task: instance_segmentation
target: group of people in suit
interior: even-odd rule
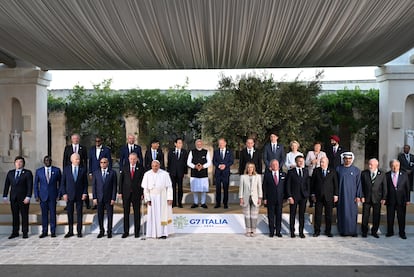
[[[289,204],[290,221],[289,225],[291,238],[296,237],[295,231],[296,213],[299,218],[299,237],[304,238],[304,216],[308,200],[315,203],[314,236],[320,236],[323,212],[325,217],[325,235],[332,237],[331,227],[334,207],[337,206],[338,228],[341,235],[356,235],[356,226],[357,204],[362,202],[363,212],[361,231],[363,237],[367,237],[369,216],[372,209],[373,216],[371,235],[378,238],[381,205],[387,205],[387,236],[393,235],[394,216],[396,212],[399,225],[399,236],[405,238],[405,220],[406,206],[409,201],[414,156],[409,153],[409,146],[404,146],[404,152],[390,163],[391,171],[386,173],[379,168],[378,160],[370,159],[368,169],[361,172],[352,165],[354,155],[339,145],[340,139],[335,135],[331,136],[331,145],[322,151],[320,142],[315,142],[313,151],[309,151],[306,157],[298,151],[299,143],[293,140],[290,144],[292,151],[285,155],[284,148],[278,141],[278,135],[274,131],[270,135],[270,142],[264,146],[263,152],[256,148],[254,140],[250,138],[246,140],[246,147],[240,152],[239,169],[240,178],[239,197],[245,218],[246,228],[246,236],[255,236],[259,207],[264,203],[267,208],[269,227],[269,236],[281,237],[282,207],[286,199]],[[75,206],[77,215],[77,236],[82,237],[83,200],[90,209],[90,202],[88,198],[88,183],[92,185],[93,206],[97,208],[100,231],[97,238],[102,238],[106,232],[103,225],[105,209],[108,217],[107,237],[112,238],[113,207],[117,198],[122,199],[124,214],[124,231],[122,238],[129,237],[129,224],[130,208],[132,204],[134,218],[134,235],[139,238],[141,223],[141,207],[143,196],[143,189],[141,185],[145,172],[153,169],[155,160],[161,170],[166,169],[171,179],[173,196],[170,202],[173,207],[183,208],[183,179],[190,167],[190,186],[194,196],[194,202],[190,208],[202,207],[207,210],[206,195],[208,188],[208,166],[214,165],[214,181],[216,189],[215,208],[228,209],[228,196],[230,169],[234,162],[233,154],[224,138],[220,138],[211,158],[201,139],[195,142],[195,148],[189,151],[183,148],[183,139],[177,138],[174,142],[174,148],[170,149],[167,156],[167,169],[164,162],[164,154],[160,148],[158,140],[153,140],[143,156],[141,147],[135,143],[135,135],[127,135],[127,144],[120,149],[120,179],[112,168],[111,150],[102,144],[102,137],[95,137],[95,145],[88,150],[79,144],[80,136],[74,133],[71,137],[71,144],[66,146],[64,151],[63,170],[53,166],[50,156],[43,157],[44,166],[36,170],[34,181],[31,171],[24,168],[24,157],[18,156],[15,160],[15,169],[8,172],[6,179],[3,197],[6,201],[10,190],[10,201],[13,218],[13,230],[9,238],[18,237],[21,214],[23,238],[28,238],[28,210],[33,187],[36,200],[40,202],[42,213],[42,238],[47,236],[49,222],[51,236],[56,237],[56,202],[61,196],[67,203],[69,230],[65,237],[73,237],[74,213]],[[201,192],[201,202],[197,195]],[[264,175],[262,169],[264,163]]]
[[[414,167],[414,155],[409,154],[409,146],[404,146],[404,153],[400,154],[398,160],[392,160],[389,165],[391,170],[387,172],[380,169],[378,159],[369,159],[367,170],[361,171],[353,165],[354,154],[346,151],[339,143],[341,139],[335,135],[330,137],[331,145],[321,152],[321,142],[314,142],[314,151],[309,151],[306,157],[297,150],[300,143],[295,141],[291,142],[292,151],[285,156],[283,146],[277,143],[278,137],[275,132],[270,135],[270,142],[263,147],[263,160],[265,167],[262,184],[257,181],[260,177],[262,163],[261,158],[261,152],[254,147],[254,139],[247,139],[246,148],[242,150],[240,157],[239,172],[241,174],[239,194],[240,202],[245,216],[247,236],[254,236],[257,220],[254,208],[259,207],[262,201],[267,208],[269,231],[269,236],[282,237],[281,231],[282,211],[283,204],[287,199],[289,206],[289,224],[290,234],[292,238],[296,237],[295,231],[296,213],[299,218],[299,237],[305,238],[304,229],[304,218],[307,200],[315,204],[314,219],[314,237],[320,236],[322,217],[324,213],[325,227],[324,234],[329,237],[333,236],[332,232],[333,210],[337,208],[337,225],[339,234],[343,236],[357,236],[357,225],[358,205],[362,205],[362,218],[361,231],[362,237],[367,237],[369,231],[373,237],[378,238],[380,219],[381,205],[387,205],[387,237],[394,235],[394,218],[397,213],[400,238],[406,239],[405,226],[406,208],[410,200],[410,184],[409,175]],[[372,228],[368,231],[368,224],[372,211]],[[283,171],[282,165],[286,166],[287,172]],[[258,170],[249,170],[251,167]]]

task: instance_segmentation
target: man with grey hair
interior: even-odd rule
[[[361,174],[361,201],[363,204],[362,219],[362,223],[361,227],[362,237],[367,237],[368,229],[368,222],[370,214],[372,208],[372,222],[371,235],[376,238],[379,238],[377,232],[379,228],[380,221],[380,217],[381,205],[384,205],[387,197],[387,183],[386,179],[385,172],[379,169],[379,163],[377,159],[374,158],[369,160],[368,165],[369,169],[364,170]]]
[[[329,159],[326,157],[322,157],[320,160],[320,167],[316,167],[313,171],[311,179],[311,194],[313,202],[315,202],[315,208],[314,231],[313,237],[317,237],[320,235],[323,209],[324,209],[325,219],[325,235],[329,237],[333,237],[331,230],[332,222],[332,218],[334,203],[338,202],[338,182],[337,175],[335,171],[329,168]]]
[[[402,239],[406,239],[405,227],[406,219],[406,207],[409,203],[410,192],[410,188],[407,173],[400,171],[400,162],[394,159],[390,163],[391,171],[386,173],[387,185],[387,196],[386,200],[387,210],[387,229],[386,238],[394,235],[394,227],[395,211],[397,214],[398,223],[399,229],[399,235]]]
[[[77,153],[73,153],[70,158],[71,162],[71,165],[66,166],[63,171],[61,183],[61,194],[63,198],[67,203],[67,214],[68,216],[69,232],[63,237],[68,238],[74,236],[73,230],[74,220],[74,207],[76,203],[77,223],[77,236],[82,238],[82,222],[83,216],[82,205],[82,201],[86,199],[88,183],[87,176],[87,169],[81,166],[81,156]]]

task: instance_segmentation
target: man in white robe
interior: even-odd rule
[[[173,193],[171,180],[168,173],[160,168],[160,162],[157,160],[153,160],[151,164],[151,170],[146,172],[144,175],[142,183],[142,187],[144,191],[144,198],[147,205],[147,216],[146,237],[151,238],[167,239],[168,235],[173,233],[172,220],[172,207]]]

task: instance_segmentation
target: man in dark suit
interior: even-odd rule
[[[228,196],[230,173],[230,167],[234,162],[233,155],[230,149],[226,148],[227,142],[223,137],[218,140],[218,145],[219,149],[216,149],[213,154],[213,164],[215,167],[215,172],[214,177],[215,175],[216,197],[216,203],[214,208],[219,208],[221,201],[221,187],[223,187],[223,201],[224,209],[228,209]]]
[[[28,238],[28,228],[29,222],[28,218],[29,210],[30,199],[32,194],[33,184],[33,176],[31,171],[24,168],[25,164],[25,159],[21,156],[17,156],[14,161],[15,169],[9,171],[6,177],[4,186],[3,197],[4,202],[8,202],[8,195],[10,189],[10,196],[9,198],[11,206],[12,216],[12,224],[13,226],[12,233],[9,237],[9,240],[19,236],[19,231],[20,219],[19,214],[21,215],[23,239]]]
[[[151,146],[146,150],[144,160],[144,167],[146,171],[151,170],[151,164],[153,160],[158,160],[160,163],[160,168],[164,170],[165,169],[164,156],[163,151],[159,148],[160,144],[158,139],[153,139],[151,142]]]
[[[79,154],[80,158],[80,166],[86,170],[87,170],[88,161],[86,160],[88,159],[87,152],[87,148],[84,146],[79,144],[80,142],[80,138],[79,134],[76,134],[76,133],[71,135],[71,144],[66,146],[64,150],[63,161],[63,169],[71,165],[71,156],[74,152],[75,153]],[[84,201],[87,209],[90,209],[89,197],[88,193]],[[66,211],[66,206],[65,209]]]
[[[290,206],[290,233],[292,238],[296,237],[295,236],[295,220],[297,208],[298,208],[299,220],[299,234],[300,238],[306,238],[303,232],[304,228],[304,216],[306,208],[306,202],[309,197],[310,193],[309,176],[307,169],[304,168],[305,165],[303,156],[300,155],[295,158],[296,168],[289,169],[287,176],[287,195]]]
[[[247,163],[254,163],[258,174],[262,174],[262,160],[260,151],[254,147],[254,141],[251,137],[246,140],[246,148],[245,148],[240,152],[239,167],[239,171],[238,169],[239,175],[240,175],[244,174],[245,168]]]
[[[393,226],[394,228],[395,211],[397,214],[399,229],[399,235],[402,239],[406,239],[405,227],[406,219],[406,207],[410,201],[410,188],[407,173],[400,171],[400,162],[397,160],[391,160],[390,165],[391,171],[386,173],[387,185],[387,197],[386,201],[387,209],[387,231],[386,236],[389,237],[394,235]]]
[[[66,146],[65,146],[63,158],[63,168],[67,167],[67,166],[71,165],[71,155],[74,153],[78,153],[80,156],[80,166],[86,169],[87,167],[87,148],[84,146],[79,144],[80,140],[80,135],[75,133],[71,135],[71,144]]]
[[[39,238],[45,238],[48,234],[48,230],[49,216],[50,218],[50,227],[51,237],[56,237],[56,202],[59,196],[58,191],[59,193],[61,178],[61,170],[56,167],[51,165],[52,161],[51,157],[45,155],[44,160],[44,166],[37,169],[35,174],[34,189],[34,194],[37,202],[41,201],[40,202],[41,211],[42,215],[42,232]]]
[[[323,157],[320,161],[320,167],[314,169],[311,179],[311,194],[312,198],[315,203],[315,208],[314,231],[313,237],[318,237],[320,233],[322,214],[323,208],[325,215],[325,234],[329,237],[333,236],[331,232],[332,218],[332,214],[334,203],[338,201],[338,181],[336,171],[328,168],[329,161],[327,157]]]
[[[414,160],[414,155],[410,153],[410,146],[408,145],[404,145],[403,150],[403,152],[398,155],[398,160],[400,163],[401,170],[406,172],[409,178],[410,190],[413,190],[413,180]]]
[[[89,165],[88,169],[89,177],[89,181],[92,181],[92,173],[95,171],[100,169],[100,160],[104,157],[108,159],[109,164],[108,166],[111,171],[112,167],[112,162],[111,151],[109,147],[102,145],[103,141],[102,137],[96,135],[95,140],[95,146],[92,146],[89,151]],[[93,210],[97,209],[97,205],[93,205]]]
[[[138,159],[138,163],[139,163],[143,164],[144,160],[143,161],[142,149],[140,145],[135,144],[136,138],[133,134],[128,134],[127,139],[127,144],[121,147],[120,154],[120,161],[119,165],[121,171],[124,166],[129,164],[129,154],[133,152],[137,154]]]
[[[386,175],[383,171],[378,168],[379,163],[377,159],[370,159],[368,163],[369,169],[362,171],[361,176],[361,184],[362,188],[361,193],[361,202],[363,203],[362,220],[361,230],[362,232],[362,237],[367,237],[368,229],[368,222],[371,208],[372,208],[373,216],[371,232],[371,235],[375,237],[375,238],[379,238],[377,232],[379,228],[380,221],[380,217],[381,205],[384,205],[387,197],[387,184]]]
[[[83,215],[82,206],[82,201],[86,199],[88,183],[87,176],[87,170],[80,165],[81,162],[80,155],[74,152],[71,156],[71,164],[63,169],[61,184],[61,194],[63,198],[67,203],[67,214],[68,216],[69,232],[63,237],[68,238],[74,236],[73,230],[74,218],[74,207],[76,203],[77,223],[77,236],[82,238],[82,223]]]
[[[97,238],[102,238],[105,232],[103,223],[104,219],[104,211],[106,208],[107,214],[107,237],[112,239],[113,212],[113,206],[116,200],[117,186],[117,176],[115,171],[109,168],[109,162],[108,158],[103,157],[100,161],[100,169],[93,172],[92,181],[92,185],[93,199],[94,205],[97,205],[98,215],[98,219],[100,231]]]
[[[107,158],[109,165],[108,163],[108,167],[111,171],[112,167],[112,162],[111,151],[109,147],[105,146],[101,143],[103,143],[101,136],[96,136],[95,141],[95,146],[92,146],[89,151],[89,166],[88,168],[89,172],[88,172],[91,177],[92,177],[92,173],[97,170],[100,169],[100,160],[103,158]]]
[[[265,170],[269,170],[270,161],[274,159],[278,160],[281,169],[283,165],[285,162],[285,153],[283,145],[279,144],[278,143],[278,136],[276,131],[272,131],[270,135],[270,142],[265,145],[263,153],[263,158],[265,165]]]
[[[325,151],[327,156],[329,160],[329,168],[335,170],[340,164],[341,166],[341,154],[347,151],[340,145],[339,146],[340,140],[340,138],[336,135],[331,135],[330,138],[330,143],[331,145],[326,147]]]
[[[273,237],[275,234],[276,229],[276,237],[282,237],[281,230],[283,199],[285,191],[286,181],[286,174],[282,171],[279,170],[280,166],[278,160],[272,160],[270,163],[270,169],[265,172],[263,182],[263,197],[264,203],[267,207],[269,230],[269,237]]]
[[[130,153],[129,156],[129,163],[125,165],[120,175],[120,182],[118,191],[118,195],[123,201],[123,206],[124,214],[123,218],[124,228],[124,232],[121,238],[125,238],[129,236],[129,223],[130,211],[131,203],[133,208],[134,214],[134,234],[137,239],[140,235],[140,222],[141,216],[140,211],[141,202],[143,195],[143,190],[141,186],[142,181],[144,173],[144,169],[142,164],[138,163],[138,157],[136,153]]]
[[[172,183],[173,191],[173,198],[172,207],[176,207],[183,208],[182,202],[183,194],[183,179],[188,170],[187,163],[188,154],[186,149],[183,149],[183,141],[181,138],[177,138],[174,142],[175,148],[171,149],[168,153],[168,167],[167,171],[169,172]]]

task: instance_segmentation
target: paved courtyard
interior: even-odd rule
[[[144,240],[131,236],[123,240],[120,235],[116,235],[111,239],[105,238],[97,239],[95,234],[88,234],[81,238],[73,237],[65,240],[61,234],[56,238],[49,237],[41,239],[33,235],[27,239],[17,238],[9,241],[5,235],[0,236],[0,264],[5,265],[15,264],[56,265],[171,265],[315,265],[328,266],[351,265],[414,266],[414,236],[409,235],[407,240],[403,240],[396,236],[389,238],[382,236],[378,240],[372,237],[364,238],[337,237],[330,238],[323,236],[317,238],[309,237],[305,239],[296,238],[292,239],[286,235],[282,238],[270,238],[265,235],[259,235],[253,238],[248,238],[241,234],[179,234],[173,235],[166,240],[148,239]]]

